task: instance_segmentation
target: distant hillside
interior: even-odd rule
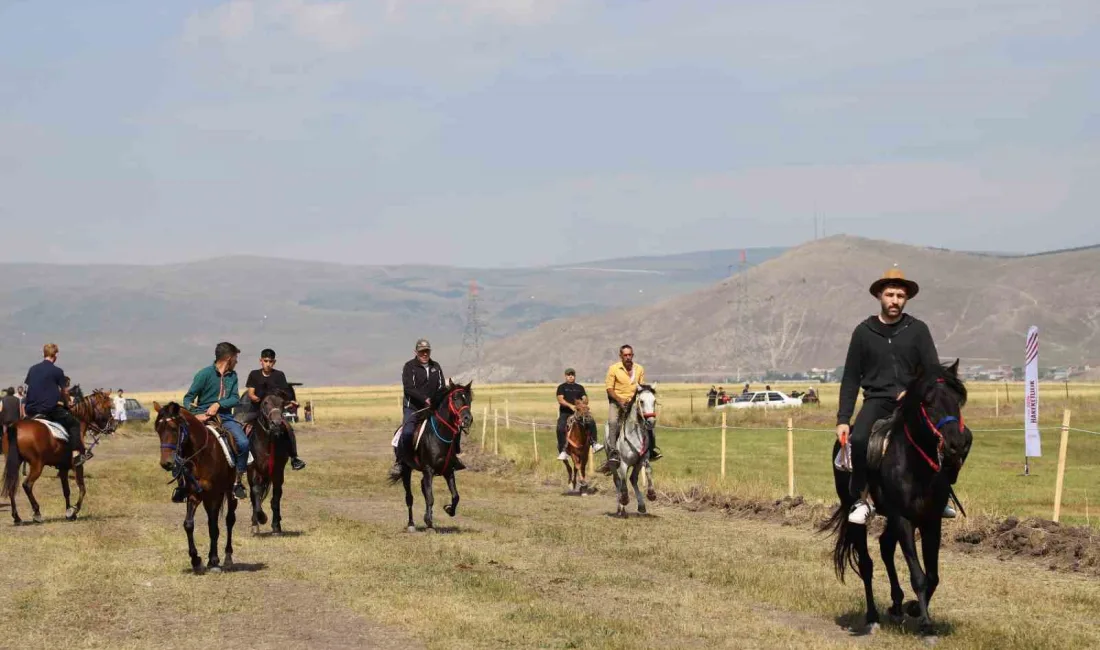
[[[1031,324],[1040,326],[1043,365],[1094,363],[1100,356],[1100,249],[1092,247],[1039,255],[1013,256],[961,253],[841,236],[806,244],[748,270],[743,277],[724,279],[713,286],[656,303],[599,315],[555,320],[490,346],[485,363],[495,380],[555,379],[566,365],[574,366],[585,377],[602,377],[620,342],[631,342],[650,376],[670,379],[701,374],[717,376],[770,370],[791,371],[841,365],[852,329],[858,321],[877,311],[877,303],[867,292],[869,284],[895,262],[923,288],[908,310],[929,323],[942,357],[962,357],[973,363],[1015,362],[1022,358],[1024,333]]]
[[[400,363],[410,356],[412,343],[419,336],[428,336],[436,347],[436,356],[449,372],[456,369],[466,313],[469,281],[478,280],[486,340],[509,336],[556,318],[593,314],[662,300],[710,285],[737,267],[740,253],[732,250],[670,256],[611,260],[561,267],[506,269],[471,269],[425,266],[356,266],[250,257],[221,258],[200,263],[159,266],[0,264],[0,376],[3,386],[21,381],[27,367],[38,360],[42,343],[55,340],[62,348],[60,364],[75,380],[89,386],[174,389],[184,385],[198,367],[209,361],[215,342],[226,338],[243,347],[248,368],[263,347],[274,347],[291,379],[315,385],[396,381]],[[749,265],[781,254],[782,249],[748,250]]]

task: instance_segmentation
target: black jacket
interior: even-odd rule
[[[420,409],[425,407],[427,400],[443,390],[446,385],[441,367],[434,359],[430,361],[426,373],[424,367],[416,357],[405,363],[402,373],[402,382],[404,390],[404,407],[409,408]]]
[[[864,399],[884,398],[895,399],[917,375],[919,370],[940,363],[937,351],[927,326],[921,321],[906,314],[893,326],[884,325],[876,314],[860,323],[853,332],[846,359],[841,385],[837,424],[848,424],[852,417],[860,387],[864,389]]]

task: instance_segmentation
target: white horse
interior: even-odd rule
[[[620,423],[620,431],[616,441],[620,462],[613,475],[615,485],[618,495],[617,516],[627,517],[626,507],[630,501],[627,486],[628,479],[634,490],[639,514],[646,514],[645,499],[656,500],[656,492],[653,484],[651,467],[649,462],[650,442],[649,432],[656,422],[656,392],[650,385],[641,385],[625,409],[626,413]],[[649,488],[644,498],[638,485],[638,474],[644,469]]]

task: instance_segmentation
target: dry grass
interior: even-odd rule
[[[801,529],[658,506],[652,518],[610,519],[613,502],[607,491],[584,499],[561,496],[561,490],[525,470],[462,474],[460,516],[451,521],[436,507],[442,531],[434,535],[403,533],[404,509],[399,489],[383,483],[389,453],[385,429],[302,427],[301,446],[311,468],[290,477],[284,511],[286,529],[298,533],[281,538],[250,537],[245,521],[237,526],[236,560],[252,570],[198,577],[188,574],[181,507],[170,504],[153,437],[134,428],[106,444],[91,466],[86,516],[72,525],[60,520],[61,502],[55,481],[41,481],[38,490],[50,521],[43,526],[14,528],[0,523],[0,553],[6,568],[0,598],[0,646],[43,647],[63,639],[73,647],[193,647],[213,644],[255,647],[524,647],[571,648],[682,647],[837,648],[869,645],[867,640],[848,636],[838,625],[860,610],[860,588],[836,583],[827,565],[828,541]],[[1095,580],[1045,571],[1035,566],[948,553],[934,607],[945,648],[1035,648],[1098,647],[1100,632],[1094,624],[1100,593]],[[875,648],[924,648],[915,637],[895,627],[874,639]],[[205,555],[205,527],[199,524],[200,551]],[[877,594],[887,596],[881,574]]]

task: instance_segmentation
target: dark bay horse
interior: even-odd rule
[[[571,460],[562,461],[567,471],[568,481],[572,491],[584,496],[589,492],[586,472],[589,459],[590,442],[588,434],[590,425],[593,419],[588,405],[581,400],[574,407],[574,413],[566,420],[566,442],[565,451]]]
[[[451,503],[444,506],[445,512],[452,517],[456,515],[459,498],[455,478],[455,451],[460,438],[472,424],[472,383],[464,386],[449,382],[445,389],[432,398],[432,403],[438,405],[417,426],[417,430],[409,443],[413,448],[402,450],[402,472],[399,479],[390,478],[391,484],[401,480],[404,486],[408,513],[407,529],[410,533],[416,531],[412,513],[413,497],[411,486],[411,476],[414,468],[422,473],[421,485],[426,504],[424,520],[428,530],[434,529],[433,514],[434,497],[432,484],[434,476],[440,475],[445,478],[452,497]]]
[[[262,508],[270,489],[272,514],[271,523],[272,534],[281,534],[281,500],[286,466],[289,460],[288,445],[289,425],[284,416],[285,396],[277,391],[264,397],[254,418],[249,424],[250,445],[253,461],[249,466],[248,474],[252,509],[252,533],[258,535],[260,526],[267,523],[268,519]]]
[[[66,505],[65,518],[70,521],[75,521],[81,509],[86,493],[83,466],[78,464],[74,467],[67,442],[54,437],[49,428],[40,421],[32,419],[19,420],[3,437],[2,450],[6,457],[1,495],[10,497],[11,514],[16,525],[22,523],[16,508],[15,495],[17,491],[19,467],[24,461],[28,465],[29,471],[23,483],[23,489],[31,505],[33,514],[32,522],[43,523],[39,504],[33,493],[33,487],[47,465],[57,468]],[[72,393],[80,396],[73,404],[70,411],[80,423],[82,439],[86,431],[91,430],[97,436],[110,433],[114,430],[113,407],[110,391],[96,390],[89,396],[85,397],[80,394],[77,386]],[[68,476],[71,468],[74,472],[79,495],[75,506],[71,505],[71,493]]]
[[[186,514],[184,522],[192,568],[197,573],[203,572],[202,562],[194,541],[194,514],[201,503],[207,514],[210,542],[208,570],[220,571],[218,554],[219,520],[223,506],[228,506],[225,518],[227,530],[224,567],[233,565],[232,533],[236,518],[237,501],[232,492],[236,477],[235,467],[227,460],[220,442],[195,416],[175,402],[162,406],[154,401],[153,408],[158,414],[154,425],[160,441],[160,464],[162,468],[173,473],[173,480],[182,474],[191,489],[186,505]]]
[[[907,388],[888,434],[890,440],[882,453],[883,438],[872,436],[869,446],[868,487],[877,511],[886,517],[885,530],[879,540],[880,551],[891,585],[892,606],[887,611],[892,618],[899,619],[905,614],[918,618],[921,634],[934,634],[934,629],[929,612],[929,604],[939,582],[938,560],[941,541],[942,514],[951,494],[951,489],[970,451],[973,436],[963,423],[961,411],[968,394],[957,373],[957,361],[950,367],[937,366],[921,373]],[[848,523],[848,513],[855,500],[849,489],[849,473],[836,470],[834,465],[834,481],[841,504],[821,530],[831,529],[837,537],[833,557],[836,574],[843,581],[846,568],[851,567],[864,581],[866,602],[866,622],[871,632],[879,626],[879,619],[872,588],[873,563],[868,548],[867,527]],[[894,555],[899,543],[908,568],[916,601],[903,608],[904,592],[899,584]],[[915,530],[920,530],[924,564],[923,570],[917,552]],[[841,448],[838,440],[833,449],[833,459]]]

